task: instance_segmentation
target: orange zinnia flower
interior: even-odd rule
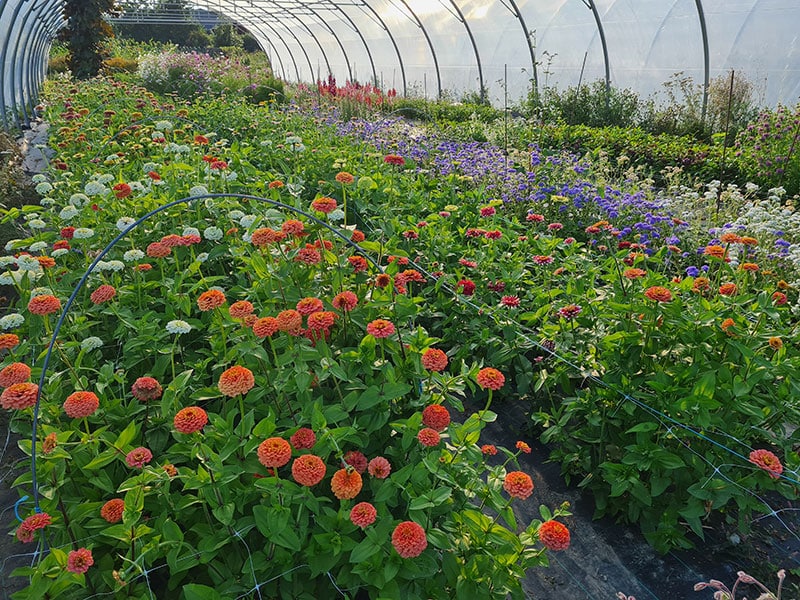
[[[257,451],[259,462],[266,467],[271,468],[276,468],[281,467],[287,464],[291,457],[291,446],[287,441],[279,437],[272,437],[263,441],[259,446]]]
[[[742,263],[739,268],[741,270],[751,272],[755,272],[759,271],[759,266],[755,263]]]
[[[213,289],[202,293],[197,300],[198,307],[202,311],[210,311],[224,304],[226,300],[224,293],[218,290]]]
[[[254,333],[258,338],[262,338],[270,337],[279,331],[279,324],[278,319],[272,317],[265,317],[257,320],[252,327]]]
[[[278,329],[291,334],[297,334],[302,328],[302,315],[297,311],[292,309],[288,309],[280,312],[276,317]]]
[[[672,294],[668,289],[660,286],[652,286],[644,291],[644,295],[649,299],[658,302],[663,302],[661,303],[669,302],[673,299]]]
[[[357,526],[363,529],[375,522],[377,515],[377,511],[373,505],[367,502],[360,502],[351,509],[350,516],[351,522]]]
[[[320,457],[312,454],[305,454],[294,460],[291,467],[292,475],[296,482],[304,486],[310,487],[319,483],[324,477],[326,473],[326,468],[324,463]]]
[[[723,259],[726,255],[726,251],[724,247],[719,245],[708,245],[704,250],[704,254],[711,257]]]
[[[636,279],[644,277],[647,273],[645,270],[637,268],[627,268],[623,273],[623,277],[630,279]]]
[[[543,523],[540,527],[538,533],[540,540],[547,549],[553,551],[559,551],[566,550],[570,544],[570,533],[566,526],[559,522],[550,520]]]
[[[87,391],[77,391],[68,396],[63,405],[65,413],[71,418],[83,418],[92,415],[99,407],[99,399],[93,392]]]
[[[440,432],[447,428],[449,426],[451,419],[449,412],[446,408],[440,404],[433,404],[426,407],[422,412],[422,423],[426,426]]]
[[[19,343],[19,338],[16,334],[8,333],[0,334],[0,350],[4,350],[9,349],[16,347]]]
[[[307,324],[309,330],[318,332],[320,331],[327,332],[334,324],[337,315],[330,311],[323,311],[321,312],[316,312],[308,316]]]
[[[351,499],[358,495],[362,488],[362,477],[354,468],[349,467],[338,470],[334,474],[331,481],[331,488],[335,496],[340,500]]]
[[[503,387],[505,380],[504,375],[497,369],[490,367],[485,367],[479,371],[476,377],[477,383],[484,389],[498,390]]]
[[[124,508],[124,501],[119,498],[115,498],[106,502],[101,508],[100,513],[102,518],[106,520],[107,522],[112,524],[117,523],[122,520]]]
[[[436,430],[429,427],[427,427],[420,430],[417,437],[420,442],[423,446],[430,447],[434,447],[438,445],[440,441],[440,434]]]
[[[352,311],[356,306],[358,302],[358,298],[355,293],[349,291],[345,291],[338,294],[333,298],[332,303],[333,307],[344,312]]]
[[[49,294],[45,294],[31,298],[27,307],[32,314],[43,315],[51,314],[61,309],[61,304],[58,298]]]
[[[719,294],[725,296],[733,296],[737,294],[738,290],[736,284],[732,283],[722,283],[719,288]]]
[[[737,234],[729,232],[721,235],[720,237],[720,241],[726,244],[737,243],[741,243],[742,238]]]
[[[5,388],[15,384],[27,381],[31,375],[31,368],[26,364],[18,362],[13,362],[0,370],[0,387]]]
[[[504,480],[503,487],[511,497],[522,499],[527,499],[531,494],[534,488],[534,485],[530,476],[520,471],[512,471],[507,474]]]
[[[773,350],[779,350],[783,347],[783,343],[781,338],[779,337],[770,337],[768,342],[770,346]]]
[[[422,365],[426,370],[434,372],[442,372],[447,366],[448,362],[448,358],[444,351],[436,348],[428,348],[422,355],[422,360],[421,358]]]
[[[321,197],[312,201],[311,206],[315,211],[321,212],[327,214],[328,214],[337,208],[337,203],[335,199],[328,197]]]
[[[219,390],[225,395],[231,397],[245,394],[253,388],[255,383],[253,373],[248,369],[242,366],[235,365],[222,373],[219,380],[218,385]]]
[[[100,304],[110,300],[116,296],[116,289],[112,286],[107,284],[103,284],[93,291],[90,296],[91,301],[95,304]]]
[[[205,410],[196,406],[192,406],[184,408],[177,412],[174,418],[174,426],[177,431],[184,434],[190,434],[201,430],[208,422],[208,417]]]
[[[383,319],[376,319],[368,324],[366,328],[367,333],[376,338],[387,338],[395,332],[395,327],[390,321]]]
[[[37,384],[23,382],[11,385],[0,394],[0,406],[6,409],[14,409],[21,410],[29,407],[35,405],[37,394],[39,389]]]
[[[306,316],[316,312],[323,311],[324,307],[322,300],[314,297],[306,297],[297,302],[296,309],[301,315]]]
[[[353,175],[348,172],[341,171],[335,176],[335,180],[340,183],[344,185],[348,185],[353,183],[355,179]]]

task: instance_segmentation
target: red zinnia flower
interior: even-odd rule
[[[146,255],[153,258],[162,258],[170,255],[171,251],[170,247],[160,242],[153,242],[147,246],[146,251]]]
[[[144,447],[138,447],[126,454],[126,463],[133,468],[142,468],[153,459],[152,451]]]
[[[273,317],[265,317],[257,320],[252,327],[254,333],[258,338],[262,338],[270,337],[276,333],[279,329],[278,323],[279,323],[277,319]]]
[[[320,457],[312,454],[306,454],[297,458],[293,461],[291,469],[294,480],[300,484],[309,487],[316,485],[323,479],[326,473],[326,466]]]
[[[733,296],[737,294],[738,290],[737,286],[733,283],[722,283],[719,288],[719,294],[725,296]]]
[[[520,306],[520,301],[519,297],[515,296],[503,296],[501,299],[501,304],[507,307],[512,307],[512,308]]]
[[[337,208],[337,203],[335,199],[328,197],[321,197],[312,201],[311,206],[315,211],[321,212],[325,214],[328,214]]]
[[[290,461],[292,450],[290,444],[285,439],[278,437],[272,437],[263,441],[259,446],[257,452],[259,462],[266,467],[277,468],[285,465]]]
[[[527,454],[531,454],[531,450],[530,446],[526,443],[522,441],[517,441],[516,444],[516,448],[522,452]]]
[[[440,404],[433,404],[426,407],[422,412],[422,423],[426,426],[440,432],[447,428],[450,423],[451,419],[449,412],[446,407],[445,407]]]
[[[295,258],[295,262],[300,262],[309,265],[313,265],[318,264],[321,260],[321,256],[318,250],[316,250],[313,246],[307,245],[305,246],[307,247],[299,249]]]
[[[448,358],[444,351],[436,348],[428,348],[422,355],[421,361],[424,368],[429,371],[436,372],[442,372],[447,366],[448,362]]]
[[[438,445],[440,441],[440,436],[439,432],[434,429],[426,427],[420,430],[417,437],[421,444],[427,447],[434,447]]]
[[[786,304],[788,299],[786,294],[779,291],[777,291],[772,294],[771,298],[773,303],[777,306]]]
[[[334,474],[331,481],[331,488],[335,496],[340,500],[351,499],[358,495],[362,488],[362,477],[354,468],[349,467],[338,470]]]
[[[116,289],[112,286],[107,284],[103,284],[93,291],[90,296],[91,301],[95,304],[100,304],[110,300],[115,297],[116,293]]]
[[[502,388],[506,379],[499,370],[491,367],[485,367],[479,371],[476,377],[477,383],[484,389],[498,390]]]
[[[160,243],[170,248],[179,247],[184,245],[184,241],[181,235],[174,234],[169,234],[162,237]]]
[[[16,536],[19,541],[26,543],[33,541],[34,536],[33,532],[39,529],[41,529],[51,524],[51,518],[49,514],[44,512],[40,513],[37,513],[26,518],[20,525],[16,532]]]
[[[377,511],[373,505],[367,502],[360,502],[351,509],[350,516],[351,522],[357,526],[363,529],[375,522],[377,515]]]
[[[112,187],[113,192],[118,199],[122,199],[127,197],[131,195],[132,189],[130,185],[126,183],[118,183]]]
[[[465,296],[469,296],[473,295],[476,287],[475,283],[473,281],[466,279],[461,279],[457,284],[457,288],[460,288],[462,292]]]
[[[405,159],[401,156],[393,154],[389,154],[384,157],[384,163],[397,166],[401,166],[405,165]]]
[[[0,406],[6,409],[16,409],[21,410],[33,406],[36,402],[36,397],[39,389],[37,384],[24,382],[11,385],[0,394]]]
[[[195,135],[194,138],[194,143],[198,145],[205,145],[209,144],[209,140],[210,139],[205,136],[201,135]]]
[[[348,261],[351,265],[353,267],[354,273],[357,273],[366,271],[368,267],[368,263],[366,259],[362,256],[352,256],[348,257]]]
[[[68,396],[63,405],[65,413],[71,418],[83,418],[92,415],[99,407],[99,399],[93,392],[87,391],[77,391]]]
[[[503,487],[511,497],[522,499],[527,499],[531,494],[534,488],[534,485],[529,475],[520,471],[512,471],[507,474],[504,480]]]
[[[131,390],[133,396],[140,401],[145,401],[154,400],[160,398],[162,394],[162,388],[159,382],[155,379],[151,377],[140,377],[133,383]]]
[[[302,222],[294,219],[289,219],[282,224],[281,231],[288,235],[292,235],[299,236],[304,233],[304,226]]]
[[[230,397],[234,397],[238,395],[243,395],[250,391],[254,386],[255,382],[253,374],[250,370],[243,366],[235,365],[222,373],[219,379],[218,386],[219,390],[225,395]]]
[[[384,479],[388,477],[391,471],[391,464],[386,458],[379,456],[369,461],[367,469],[370,475],[378,479]]]
[[[487,444],[482,446],[481,447],[481,452],[486,455],[495,455],[497,454],[497,450],[495,446],[493,445]]]
[[[672,293],[666,288],[659,286],[654,286],[647,288],[644,292],[645,297],[651,300],[662,303],[669,302],[673,299]]]
[[[302,317],[298,311],[292,309],[288,309],[281,312],[276,316],[278,329],[285,332],[297,336],[302,328]]]
[[[550,520],[543,523],[540,527],[538,533],[540,540],[547,549],[553,551],[557,551],[566,550],[570,544],[570,533],[566,526],[559,522]]]
[[[309,331],[319,332],[321,331],[326,332],[333,326],[337,316],[335,313],[328,311],[324,311],[320,312],[316,312],[308,316],[307,323]]]
[[[391,276],[385,273],[381,273],[376,276],[375,281],[375,286],[381,288],[387,287],[392,281]]]
[[[69,552],[67,562],[67,571],[78,574],[85,574],[94,563],[91,550],[84,548],[80,548],[80,549]]]
[[[749,455],[749,461],[768,472],[773,479],[778,479],[783,471],[783,466],[777,456],[773,453],[765,449],[758,449],[753,451]]]
[[[487,217],[492,216],[496,214],[496,209],[492,206],[488,206],[480,208],[480,216],[485,217]]]
[[[45,294],[31,298],[27,307],[32,314],[43,315],[51,314],[61,309],[61,304],[58,298],[49,294]]]
[[[218,290],[213,289],[202,293],[197,300],[197,305],[201,311],[209,311],[219,307],[220,306],[225,303],[226,299],[224,293]]]
[[[376,338],[387,338],[395,332],[395,327],[390,321],[383,319],[376,319],[369,323],[366,328],[367,333]]]
[[[177,431],[184,434],[190,434],[201,430],[208,422],[208,417],[205,410],[196,406],[190,406],[182,409],[177,412],[174,418],[174,426]]]
[[[272,243],[280,242],[285,239],[286,235],[283,231],[277,231],[270,228],[259,228],[254,231],[251,236],[251,243],[258,247],[262,247]]]
[[[229,308],[229,313],[232,318],[243,319],[253,313],[254,307],[252,303],[246,300],[242,300],[233,303]]]
[[[310,428],[300,427],[290,438],[290,444],[296,449],[310,449],[316,444],[316,435]]]
[[[72,226],[61,228],[60,233],[60,238],[67,240],[72,239],[74,235],[74,232],[76,228]]]
[[[15,334],[9,333],[0,334],[0,350],[11,349],[15,347],[19,344],[19,337]]]
[[[418,556],[427,548],[427,541],[425,531],[420,525],[412,521],[405,521],[397,525],[392,534],[392,544],[395,549],[402,558],[413,558]]]
[[[18,362],[13,362],[0,370],[0,387],[5,388],[18,383],[22,383],[28,380],[31,375],[31,368],[26,364]]]
[[[367,469],[367,461],[366,457],[362,452],[355,450],[351,450],[344,454],[342,461],[353,467],[359,474],[363,474]]]
[[[101,517],[111,524],[117,523],[122,520],[124,508],[124,499],[116,498],[106,502],[101,508],[100,513]]]
[[[352,311],[356,306],[358,302],[358,298],[355,293],[349,291],[345,291],[338,294],[333,298],[332,303],[333,307],[344,312]]]
[[[365,240],[366,238],[365,234],[361,231],[356,229],[352,232],[350,240],[355,243],[357,244]]]
[[[297,302],[296,309],[300,314],[306,316],[316,312],[323,311],[324,307],[322,300],[314,297],[306,297]]]

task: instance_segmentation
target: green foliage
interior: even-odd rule
[[[114,0],[65,0],[64,7],[64,15],[67,22],[66,32],[70,53],[69,63],[72,73],[76,78],[83,79],[89,78],[98,74],[102,68],[103,52],[103,46],[107,38],[113,35],[109,25],[103,20],[103,15],[111,11],[115,4]]]
[[[640,115],[640,99],[636,93],[628,89],[623,90],[613,87],[607,88],[604,80],[597,80],[589,84],[568,88],[562,92],[550,87],[540,94],[533,94],[528,98],[527,110],[536,115],[542,122],[551,124],[563,122],[569,125],[584,125],[592,127],[632,127],[639,123]]]

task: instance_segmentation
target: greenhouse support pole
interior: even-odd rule
[[[606,108],[608,108],[610,97],[610,64],[607,43],[601,18],[596,6],[594,0],[582,0],[586,6],[592,10],[596,23],[601,42],[604,60],[606,91]]]
[[[528,29],[523,16],[515,0],[509,0],[511,7],[522,27],[528,48],[530,56],[532,68],[532,85],[534,96],[538,96],[538,76],[537,69],[534,46],[531,40],[531,33]]]
[[[704,73],[703,100],[701,118],[701,125],[705,127],[709,94],[710,80],[710,57],[708,35],[702,0],[695,0],[700,24],[703,44],[704,60]]]
[[[13,109],[16,115],[16,99],[13,93],[13,82],[6,77],[6,72],[3,66],[6,64],[8,52],[11,41],[11,37],[8,33],[4,36],[4,40],[0,52],[0,68],[3,75],[3,81],[0,81],[5,89],[6,82],[11,83],[12,98],[11,96],[12,106],[9,107],[5,102],[5,91],[0,93],[0,109],[2,116],[5,130],[8,128],[7,114],[9,109]],[[23,3],[19,2],[16,6],[11,17],[10,22],[13,30]],[[20,126],[18,113],[15,118],[15,125]],[[7,1],[0,5],[0,13],[2,13]],[[13,72],[11,76],[13,79]]]
[[[454,7],[462,24],[463,24],[470,40],[475,56],[479,79],[480,91],[480,98],[482,102],[486,102],[485,92],[486,92],[482,66],[477,44],[471,29],[463,13],[455,1],[456,0],[450,0],[450,4]]]
[[[432,56],[436,73],[437,83],[437,99],[441,100],[443,93],[441,74],[437,55],[431,38],[427,30],[421,20],[408,4],[406,0],[400,0],[405,7],[413,16],[418,26],[421,30],[429,46]]]

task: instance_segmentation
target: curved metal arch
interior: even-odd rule
[[[471,43],[476,61],[476,65],[478,70],[480,90],[480,97],[482,102],[486,101],[485,95],[486,91],[482,65],[476,41],[473,34],[470,26],[459,6],[457,4],[455,0],[449,0],[456,11],[459,19],[464,26]]]
[[[397,0],[401,2],[413,17],[418,26],[421,30],[427,42],[431,52],[436,74],[437,82],[437,98],[441,100],[443,93],[441,74],[438,59],[432,40],[422,21],[408,4],[407,0]],[[388,0],[393,4],[395,0]]]
[[[32,117],[35,116],[35,104],[38,97],[38,81],[41,74],[41,67],[44,57],[41,50],[44,45],[44,34],[47,29],[48,22],[44,14],[40,13],[34,17],[35,21],[34,27],[25,42],[22,52],[22,57],[25,62],[24,77],[24,81],[26,96],[23,103],[29,110]]]
[[[19,124],[19,111],[21,111],[23,121],[26,126],[30,125],[30,120],[26,103],[26,91],[23,76],[26,71],[22,68],[24,63],[19,54],[21,41],[24,37],[26,46],[32,34],[32,30],[25,29],[29,19],[33,16],[34,18],[38,17],[38,11],[45,6],[44,2],[37,6],[35,5],[29,8],[22,16],[21,22],[19,20],[20,34],[15,38],[13,50],[10,55],[11,60],[10,65],[10,77],[13,87],[11,96],[17,118]],[[4,56],[0,60],[0,64],[4,64]],[[19,16],[18,9],[15,13],[15,17]],[[22,6],[21,2],[17,7],[19,10]],[[17,22],[16,17],[13,21]]]
[[[606,102],[608,102],[608,94],[610,94],[610,63],[607,43],[602,21],[594,0],[581,0],[593,13],[596,23],[602,46],[604,60],[606,91],[607,95]]]
[[[365,6],[369,10],[377,21],[387,34],[393,46],[398,59],[399,66],[401,71],[401,76],[403,84],[403,97],[407,96],[407,82],[404,62],[398,46],[393,34],[382,17],[380,15],[370,4],[365,2],[363,5],[359,4],[358,6],[364,11]]]
[[[359,27],[358,27],[350,16],[342,7],[331,0],[323,0],[329,5],[337,10],[347,20],[351,27],[357,34],[365,48],[370,65],[373,77],[373,82],[377,81],[377,72],[372,53],[370,48]]]
[[[0,48],[0,73],[3,77],[0,82],[4,87],[9,80],[4,68],[8,54],[8,50],[12,40],[10,35],[6,35],[1,47]],[[4,128],[8,128],[8,117],[7,115],[9,108],[16,108],[7,106],[5,100],[5,91],[0,94],[0,118],[2,118]],[[22,7],[22,3],[18,3],[11,14],[10,22],[12,30],[17,24],[17,20]],[[2,15],[8,5],[8,0],[0,0],[0,15]],[[16,102],[12,89],[12,95],[11,99],[12,103]],[[19,124],[18,115],[15,120]]]
[[[351,62],[348,54],[339,38],[328,23],[323,19],[312,8],[308,8],[314,16],[329,32],[336,42],[344,58],[348,73],[349,80],[353,81],[353,72]],[[302,23],[304,28],[311,34],[311,30],[307,23],[303,22],[301,19],[297,19]],[[329,67],[329,73],[331,70],[329,65]]]
[[[707,27],[702,0],[695,0],[701,32],[703,44],[704,60],[704,73],[703,100],[701,118],[701,122],[704,126],[706,120],[709,96],[710,80],[710,53]]]
[[[528,47],[532,68],[532,86],[535,94],[538,95],[538,77],[536,60],[534,47],[531,39],[530,30],[528,30],[525,20],[515,0],[508,0],[511,6],[510,11],[514,13],[520,24]],[[509,7],[503,2],[503,6]]]

